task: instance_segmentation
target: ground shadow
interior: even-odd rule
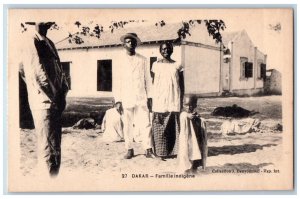
[[[277,146],[275,145],[277,144],[267,144],[263,145],[253,144],[246,144],[244,145],[237,145],[231,146],[233,145],[218,147],[208,147],[208,156],[217,156],[222,154],[227,155],[233,155],[237,154],[254,152],[259,149],[260,150],[261,150],[265,147]]]
[[[225,136],[221,133],[214,133],[208,132],[207,135],[208,140],[211,142],[217,142],[225,140],[227,141],[240,140],[245,139],[239,135],[244,135],[249,134],[250,136],[250,133],[241,134],[237,134]]]
[[[134,158],[140,156],[145,156],[145,154],[136,154],[132,157]]]

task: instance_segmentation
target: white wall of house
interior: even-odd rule
[[[71,85],[71,89],[67,96],[72,97],[111,97],[113,96],[112,92],[97,91],[97,60],[112,60],[112,85],[116,80],[115,75],[118,68],[116,64],[116,60],[120,57],[121,53],[125,53],[123,47],[113,47],[85,49],[64,50],[58,51],[60,57],[62,62],[71,62],[70,67]],[[148,66],[150,67],[150,57],[156,57],[161,58],[159,51],[159,44],[152,45],[144,45],[137,48],[137,52],[141,54],[146,57],[148,62]],[[172,58],[177,61],[181,63],[181,47],[175,46]]]
[[[243,78],[241,75],[241,57],[245,57],[248,58],[248,62],[250,62],[254,63],[254,47],[250,39],[243,34],[242,34],[240,38],[235,41],[231,47],[232,57],[232,76],[231,74],[232,88],[233,90],[240,89],[249,89],[254,88],[254,78]]]
[[[97,60],[112,59],[112,70],[115,70],[114,63],[113,59],[117,57],[118,53],[120,52],[120,48],[109,49],[107,48],[103,48],[101,49],[79,49],[73,50],[59,51],[59,55],[62,62],[66,62],[71,61],[70,67],[71,85],[71,89],[68,94],[69,97],[74,96],[84,97],[95,96],[112,96],[110,92],[97,92]]]
[[[174,47],[174,51],[172,57],[177,62],[182,63],[185,68],[185,92],[202,95],[209,95],[213,96],[221,93],[224,88],[225,78],[224,73],[221,78],[220,72],[225,73],[228,68],[224,69],[225,65],[220,53],[219,46],[214,43],[208,43],[211,45],[202,45],[202,43],[192,43]],[[112,91],[97,91],[97,60],[112,60],[112,84],[117,81],[115,75],[118,68],[117,61],[125,51],[121,45],[116,47],[94,48],[84,49],[62,50],[58,51],[62,62],[70,62],[71,90],[68,95],[70,97],[113,97]],[[233,46],[229,45],[228,47],[231,51],[232,57],[231,62],[231,73],[226,81],[230,82],[232,91],[262,89],[263,87],[263,79],[258,78],[259,63],[266,63],[266,56],[258,50],[257,50],[244,30],[234,41]],[[146,57],[148,62],[148,67],[150,67],[150,57],[156,57],[161,58],[159,51],[159,43],[154,44],[145,44],[138,47],[136,51]],[[241,57],[247,57],[248,61],[253,63],[253,77],[249,78],[241,78]],[[197,40],[202,38],[195,37]],[[223,71],[220,70],[222,65]],[[212,39],[208,37],[207,40]]]
[[[184,56],[183,54],[184,59],[185,73],[184,72],[185,78],[185,93],[196,94],[206,94],[217,93],[219,92],[220,76],[220,52],[219,50],[201,47],[192,46],[184,45],[183,48]]]
[[[258,51],[255,47],[245,31],[243,31],[239,37],[235,39],[235,40],[231,46],[230,45],[232,56],[232,67],[231,82],[232,90],[255,89],[253,88],[259,89],[263,88],[263,80],[257,78],[258,66],[258,60],[259,60],[264,63],[265,63],[265,58],[264,54]],[[253,64],[253,76],[249,78],[246,78],[242,76],[241,57],[244,57],[248,59],[248,62],[252,62]]]
[[[229,91],[229,82],[230,84],[229,79],[229,62],[225,63],[224,64],[224,59],[222,64],[221,62],[222,66],[221,64],[222,69],[221,74],[222,72],[221,82],[222,80],[222,90],[225,91]]]

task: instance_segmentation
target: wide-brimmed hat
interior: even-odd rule
[[[139,38],[136,33],[126,33],[126,34],[120,37],[120,40],[124,43],[126,38],[132,38],[136,40],[137,41],[137,45],[140,45],[141,44],[141,40]]]

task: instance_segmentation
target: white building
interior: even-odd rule
[[[257,49],[257,48],[253,43],[248,35],[244,29],[243,31],[230,33],[228,34],[223,34],[223,42],[225,46],[228,50],[225,50],[225,61],[221,63],[222,74],[222,89],[229,92],[239,94],[241,95],[246,94],[250,95],[263,92],[264,83],[264,79],[266,74],[266,66],[267,56]]]
[[[226,49],[220,44],[216,44],[212,37],[209,35],[205,26],[201,24],[190,29],[191,36],[187,36],[182,42],[174,47],[172,58],[184,66],[185,86],[185,93],[190,93],[202,96],[216,96],[220,95],[225,91],[240,94],[253,94],[263,90],[263,79],[266,65],[266,56],[257,49],[250,39],[245,31],[227,34],[223,33],[223,42]],[[71,90],[67,96],[90,97],[112,96],[113,83],[116,81],[114,73],[118,68],[116,61],[120,56],[121,53],[125,53],[120,40],[120,36],[128,32],[136,32],[143,44],[137,48],[137,52],[147,57],[149,68],[156,59],[161,57],[159,50],[159,46],[161,42],[178,38],[177,32],[182,26],[181,22],[176,24],[167,24],[163,27],[157,26],[143,26],[136,28],[132,28],[115,30],[113,33],[109,32],[102,33],[100,39],[93,37],[86,37],[82,36],[84,43],[80,44],[71,43],[67,40],[60,42],[56,44],[63,65],[70,78]],[[226,51],[225,56],[223,51]]]

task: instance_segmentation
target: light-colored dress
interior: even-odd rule
[[[181,65],[176,62],[172,63],[167,63],[155,62],[152,67],[152,71],[155,75],[154,76],[154,80],[152,90],[152,94],[153,106],[152,108],[153,112],[163,113],[168,112],[180,112],[180,95],[179,76],[178,72],[182,69]]]
[[[178,162],[179,172],[183,172],[191,168],[194,160],[202,160],[202,165],[204,169],[206,165],[206,159],[208,150],[207,149],[207,142],[206,125],[202,118],[196,118],[193,120],[189,120],[187,111],[180,114],[180,126],[179,145],[179,149],[177,159],[178,157]]]
[[[177,62],[171,63],[154,62],[152,69],[152,71],[154,74],[154,80],[152,90],[152,95],[153,107],[152,105],[153,115],[152,126],[154,151],[156,155],[164,158],[171,157],[177,154],[178,148],[179,124],[179,115],[181,106],[180,101],[180,96],[179,73],[181,66]]]

